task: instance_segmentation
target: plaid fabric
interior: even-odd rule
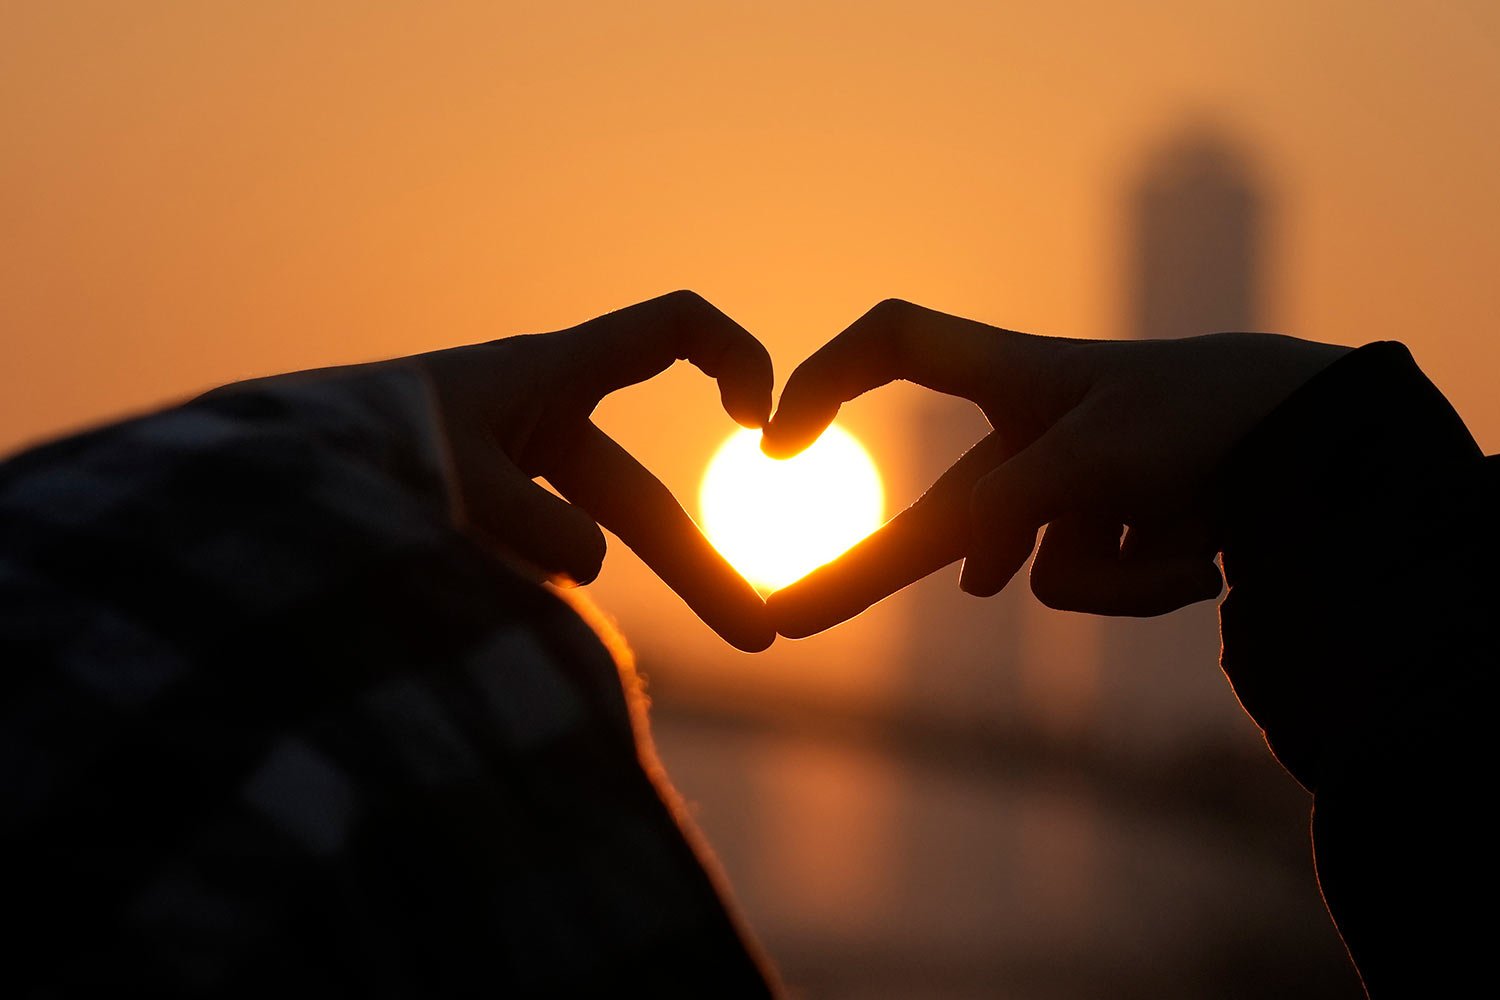
[[[588,994],[627,989],[653,994],[765,995],[768,985],[640,758],[618,667],[591,630],[559,598],[493,559],[452,526],[425,388],[416,373],[388,368],[259,383],[33,450],[0,467],[0,761],[3,908],[13,929],[5,962],[9,996],[63,996],[107,987],[148,995],[264,995],[275,989],[383,996]]]

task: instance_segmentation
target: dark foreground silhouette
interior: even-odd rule
[[[601,524],[630,545],[724,639],[747,651],[830,627],[933,570],[963,557],[965,590],[992,595],[1036,552],[1030,585],[1051,606],[1103,614],[1154,615],[1231,589],[1221,608],[1224,670],[1280,761],[1314,795],[1313,837],[1321,889],[1373,996],[1450,995],[1484,982],[1494,864],[1489,848],[1496,470],[1401,345],[1380,342],[1355,351],[1270,335],[1230,334],[1167,342],[1064,341],[1012,333],[898,302],[881,303],[794,372],[771,419],[771,360],[755,339],[697,296],[677,292],[556,333],[230,386],[182,406],[38,448],[0,466],[0,660],[3,670],[4,908],[16,933],[7,976],[27,996],[104,987],[146,994],[259,994],[288,989],[403,996],[481,992],[760,995],[776,985],[724,905],[649,754],[630,674],[544,581],[591,580],[605,554]],[[588,420],[604,394],[655,375],[683,357],[719,380],[725,409],[780,455],[807,445],[847,399],[898,378],[975,400],[995,429],[922,498],[853,552],[763,602],[713,550],[662,484]]]

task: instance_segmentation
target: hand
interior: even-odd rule
[[[768,353],[755,338],[695,293],[676,292],[611,313],[561,332],[515,337],[415,357],[434,387],[451,454],[462,522],[472,531],[552,576],[587,583],[599,573],[606,547],[600,524],[620,537],[714,630],[738,649],[756,651],[769,647],[775,636],[760,596],[713,548],[663,484],[588,418],[602,398],[617,389],[650,379],[683,358],[718,380],[724,409],[742,426],[762,427],[769,416],[774,373]],[[563,500],[532,481],[543,476],[567,499]]]
[[[1085,341],[1030,336],[891,300],[881,303],[805,361],[790,377],[762,445],[772,456],[789,456],[810,444],[832,420],[843,402],[899,378],[978,403],[994,430],[957,461],[918,501],[848,553],[767,599],[778,632],[797,638],[827,629],[941,567],[963,557],[962,588],[981,597],[999,592],[1032,554],[1040,527],[1047,526],[1030,575],[1034,594],[1050,607],[1112,615],[1152,616],[1219,595],[1223,581],[1214,560],[1220,546],[1208,485],[1229,450],[1290,393],[1348,349],[1266,334],[1221,334],[1175,341]]]

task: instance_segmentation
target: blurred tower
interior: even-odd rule
[[[1211,131],[1193,130],[1179,135],[1151,156],[1130,197],[1134,303],[1129,336],[1138,339],[1168,339],[1223,331],[1252,329],[1256,324],[1261,296],[1262,201],[1244,157],[1224,139]]]
[[[1137,339],[1161,339],[1255,329],[1261,319],[1264,200],[1245,157],[1226,138],[1210,130],[1191,129],[1176,135],[1150,155],[1129,193],[1129,247],[1132,302],[1127,336]],[[1100,678],[1106,689],[1100,722],[1112,741],[1150,752],[1182,752],[1201,740],[1217,740],[1248,725],[1216,667],[1219,647],[1215,604],[1205,602],[1153,620],[1106,620],[1101,633]]]
[[[1234,740],[1249,725],[1216,666],[1219,649],[1216,606],[1209,601],[1156,619],[1100,619],[1047,611],[1031,597],[1023,573],[997,597],[980,602],[957,591],[955,566],[916,584],[905,598],[912,622],[905,659],[907,710],[949,727],[991,728],[1021,739],[1102,741],[1112,751],[1143,760],[1189,752],[1206,741]],[[1148,157],[1128,196],[1128,269],[1131,293],[1127,335],[1134,338],[1174,338],[1218,331],[1254,329],[1260,318],[1264,200],[1245,156],[1215,132],[1193,129],[1177,134]],[[895,492],[914,497],[989,429],[981,414],[965,401],[923,393],[911,410],[910,483]]]

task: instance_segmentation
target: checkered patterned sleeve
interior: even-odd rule
[[[499,563],[451,525],[431,406],[415,372],[385,368],[260,383],[34,449],[0,466],[0,903],[12,928],[5,963],[9,995],[252,995],[319,990],[375,996],[576,995],[626,989],[652,995],[765,995],[767,983],[639,757],[617,666],[595,635],[558,597]]]

